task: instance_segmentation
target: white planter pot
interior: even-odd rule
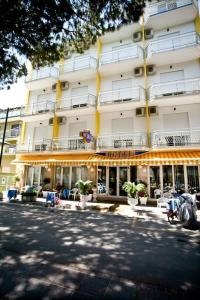
[[[85,209],[87,205],[86,204],[88,200],[89,202],[89,196],[91,195],[80,195],[80,205],[82,209]]]
[[[128,203],[131,207],[133,209],[136,207],[134,206],[138,204],[138,199],[136,198],[129,198],[128,196],[127,200],[128,198]]]
[[[149,198],[145,197],[140,197],[140,204],[142,205],[146,205],[147,203],[147,199]]]

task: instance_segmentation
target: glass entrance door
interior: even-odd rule
[[[154,192],[156,189],[160,189],[160,167],[158,166],[151,166],[150,169],[150,197],[153,198],[155,197]]]
[[[119,196],[126,196],[127,194],[122,188],[123,184],[127,181],[127,167],[119,167]]]
[[[117,167],[110,167],[109,170],[109,195],[111,195],[116,196],[117,194]]]

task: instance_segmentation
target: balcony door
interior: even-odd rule
[[[164,85],[161,85],[160,88],[161,89],[160,94],[165,97],[173,96],[177,96],[183,94],[185,90],[185,86],[184,82],[182,82],[184,79],[184,70],[180,70],[176,71],[160,73],[160,83],[164,83]],[[166,84],[169,83],[171,84]]]
[[[72,88],[71,92],[72,104],[72,106],[73,108],[84,107],[88,105],[88,97],[87,99],[88,91],[88,86],[82,86],[84,87]]]
[[[115,102],[118,102],[131,100],[130,89],[132,86],[132,79],[122,79],[124,80],[120,80],[114,81],[112,83],[112,99],[109,99]]]
[[[69,124],[69,135],[70,139],[68,141],[68,149],[71,150],[78,150],[85,149],[85,143],[78,137],[80,136],[80,132],[86,129],[86,122],[74,122]]]
[[[128,134],[132,134],[133,130],[133,119],[131,118],[119,118],[117,119],[112,119],[112,131],[113,139],[111,140],[112,144],[111,147],[116,148],[126,148],[124,149],[131,148],[133,145],[133,141],[130,135]]]
[[[189,128],[189,120],[188,113],[174,113],[172,114],[167,114],[163,115],[163,119],[164,131],[167,131],[165,138],[167,146],[184,146],[188,144],[190,140],[190,136],[186,133],[183,131]]]
[[[49,135],[50,131],[53,128],[49,128],[48,124],[47,126],[43,126],[35,127],[34,130],[33,148],[33,151],[43,151],[48,150],[48,146],[50,146],[49,141],[48,141],[50,134]]]

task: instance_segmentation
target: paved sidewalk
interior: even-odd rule
[[[56,209],[52,211],[42,206],[5,203],[1,203],[0,210],[0,299],[91,299],[95,300],[100,299],[104,300],[111,299],[146,300],[163,299],[198,299],[200,281],[199,276],[200,268],[199,264],[200,248],[199,230],[186,230],[177,225],[170,225],[163,214],[158,212],[157,208],[139,207],[142,211],[132,213],[129,206],[122,206],[120,211],[123,215],[116,215],[117,212],[99,213],[100,212]],[[126,217],[124,213],[131,214]]]

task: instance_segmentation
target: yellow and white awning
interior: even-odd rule
[[[39,165],[43,166],[47,165],[52,166],[123,166],[146,165],[167,165],[176,164],[174,165],[183,164],[200,164],[200,151],[174,151],[172,152],[151,152],[138,155],[134,155],[127,158],[112,158],[107,156],[96,154],[78,154],[58,155],[54,154],[50,155],[24,155],[20,156],[12,162],[17,164],[20,163],[27,165]]]

